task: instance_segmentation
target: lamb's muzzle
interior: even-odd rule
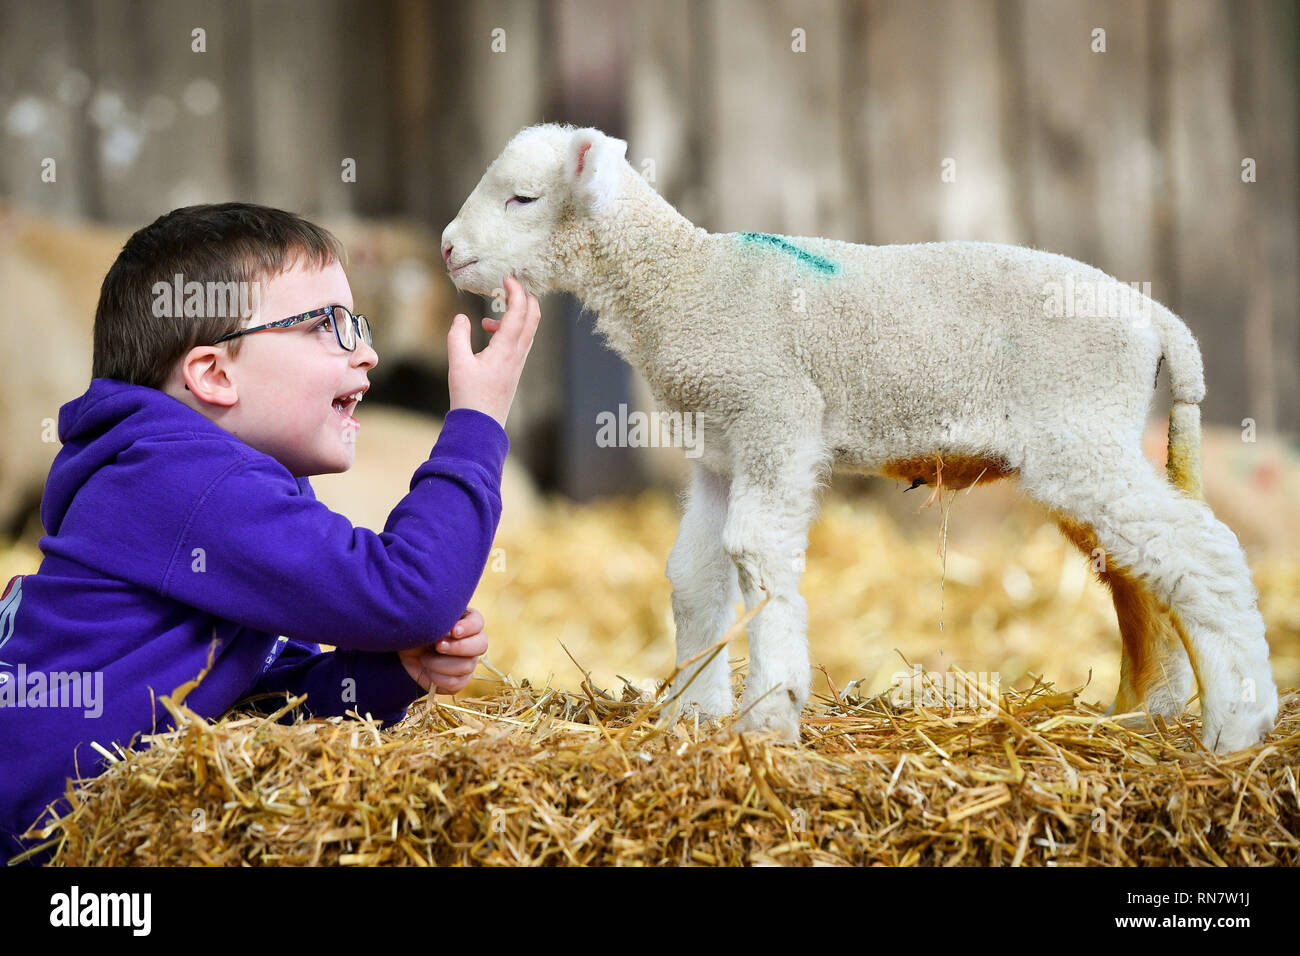
[[[818,492],[834,466],[952,488],[1015,475],[1026,495],[1050,508],[1075,543],[1103,553],[1124,639],[1120,706],[1176,716],[1199,680],[1206,746],[1224,753],[1253,745],[1274,726],[1278,704],[1256,594],[1240,544],[1199,498],[1199,408],[1205,392],[1199,348],[1182,320],[1152,298],[1083,263],[1050,253],[990,243],[956,242],[874,247],[818,238],[708,233],[683,218],[626,162],[626,143],[594,130],[545,124],[520,131],[494,161],[442,237],[457,286],[486,294],[511,271],[534,293],[564,289],[580,296],[609,345],[643,373],[659,401],[671,411],[696,414],[702,440],[679,536],[668,560],[680,663],[700,654],[727,630],[736,593],[752,608],[766,596],[769,602],[749,626],[751,661],[739,726],[796,741],[811,682],[799,579]],[[1169,477],[1158,475],[1141,454],[1140,440],[1159,361],[1168,361],[1173,402]],[[721,654],[691,678],[685,699],[708,716],[733,711],[727,662]]]

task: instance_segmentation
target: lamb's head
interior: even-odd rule
[[[607,136],[597,129],[545,124],[524,129],[515,135],[487,171],[442,235],[442,252],[453,282],[458,288],[491,296],[506,274],[516,274],[528,291],[538,294],[555,289],[566,259],[579,240],[583,220],[607,207],[619,188],[626,163],[626,141]]]

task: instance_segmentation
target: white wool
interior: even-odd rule
[[[644,376],[663,407],[700,416],[701,445],[679,537],[668,562],[681,663],[715,642],[727,630],[737,589],[749,607],[770,600],[749,627],[752,664],[742,704],[742,729],[765,729],[793,741],[811,685],[806,636],[806,606],[798,590],[808,529],[832,466],[877,474],[923,460],[992,462],[1018,477],[1024,493],[1093,532],[1114,567],[1127,569],[1179,617],[1201,679],[1206,744],[1223,752],[1250,746],[1273,726],[1278,702],[1255,592],[1240,544],[1202,502],[1180,492],[1141,455],[1141,438],[1160,360],[1167,362],[1176,417],[1194,461],[1205,387],[1198,344],[1179,318],[1151,298],[1079,261],[1033,249],[974,241],[872,247],[818,238],[711,233],[696,227],[656,193],[625,159],[626,143],[594,130],[547,124],[519,132],[491,165],[442,237],[455,283],[468,290],[490,294],[512,272],[532,291],[570,290],[597,316],[597,332]],[[1155,713],[1180,713],[1194,682],[1187,655],[1165,647],[1165,682],[1147,689],[1143,705]],[[732,705],[725,653],[695,676],[684,699],[710,716],[729,713]]]

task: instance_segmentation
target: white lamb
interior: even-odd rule
[[[739,730],[766,730],[794,743],[811,682],[799,561],[831,465],[954,489],[1012,474],[1087,554],[1103,559],[1123,638],[1122,679],[1114,709],[1177,716],[1199,683],[1205,745],[1222,753],[1250,747],[1275,726],[1277,699],[1257,596],[1241,546],[1200,499],[1199,406],[1205,391],[1200,353],[1192,334],[1172,312],[1091,266],[1047,252],[990,243],[950,242],[885,247],[751,233],[711,234],[679,215],[625,160],[626,142],[592,130],[549,124],[522,129],[494,161],[443,235],[443,255],[458,287],[489,295],[512,272],[533,292],[569,290],[597,315],[596,328],[622,357],[643,373],[659,402],[673,412],[696,413],[701,436],[684,518],[666,569],[672,584],[679,664],[718,641],[732,622],[737,587],[748,608],[770,599],[749,627],[751,658]],[[1168,361],[1172,395],[1169,480],[1142,457],[1141,436],[1161,359]],[[685,701],[708,717],[735,711],[725,653],[680,675]]]

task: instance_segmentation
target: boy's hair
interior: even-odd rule
[[[182,289],[196,281],[206,292],[205,303],[213,301],[214,292],[222,304],[229,304],[231,290],[257,290],[256,283],[273,278],[301,258],[318,269],[346,261],[342,243],[328,231],[292,213],[263,206],[234,202],[183,207],[166,214],[131,235],[104,279],[95,315],[92,378],[108,377],[161,390],[179,360],[194,347],[214,344],[219,337],[242,328],[245,317],[239,307],[182,310],[174,292],[178,274]],[[244,336],[227,342],[228,353],[237,357]],[[248,302],[251,297],[246,291],[241,301]]]

